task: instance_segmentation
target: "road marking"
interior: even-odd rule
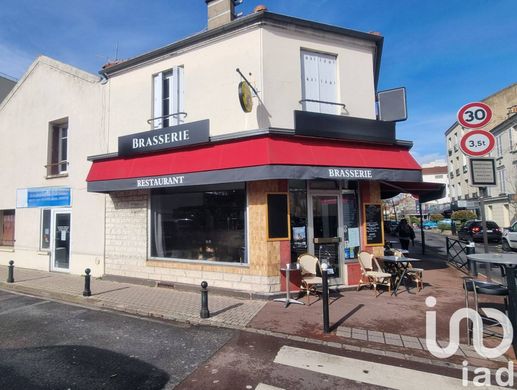
[[[285,389],[269,385],[263,383],[259,383],[255,389],[256,390],[285,390]]]
[[[304,369],[320,373],[369,384],[403,390],[426,389],[455,390],[465,388],[481,389],[487,387],[474,387],[470,382],[468,387],[462,386],[461,379],[444,376],[411,369],[354,359],[305,349],[283,346],[276,355],[274,362],[292,367]],[[504,389],[492,385],[489,389]]]
[[[0,312],[0,315],[3,315],[8,314],[28,308],[44,304],[49,303],[51,303],[48,301],[42,301],[27,305],[26,305],[19,307]]]

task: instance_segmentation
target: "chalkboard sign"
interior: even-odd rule
[[[384,236],[382,216],[382,209],[380,203],[369,203],[364,205],[365,230],[366,244],[368,246],[380,246],[384,245]]]
[[[290,240],[290,231],[288,193],[267,193],[267,230],[268,240]]]

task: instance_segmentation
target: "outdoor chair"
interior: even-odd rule
[[[320,266],[318,258],[312,255],[306,253],[299,256],[297,260],[300,265],[301,269],[301,274],[302,278],[301,283],[300,290],[306,292],[307,305],[311,299],[309,298],[310,294],[318,294],[317,286],[322,284],[322,276],[317,276],[318,270]]]
[[[483,334],[496,337],[502,337],[502,334],[493,331],[493,327],[499,327],[502,325],[493,318],[487,317],[483,311],[483,308],[479,306],[479,295],[504,296],[504,308],[506,312],[508,309],[508,304],[507,300],[508,294],[508,289],[506,286],[496,283],[477,280],[470,277],[465,277],[463,280],[463,284],[465,296],[465,302],[466,308],[470,308],[470,300],[469,296],[471,292],[473,296],[473,309],[480,315],[483,322]],[[470,345],[472,334],[472,322],[467,320],[467,336],[468,344]]]
[[[361,277],[357,289],[358,292],[363,285],[373,287],[376,298],[379,294],[377,292],[377,286],[382,285],[388,286],[388,292],[391,292],[391,286],[392,274],[384,272],[379,265],[378,261],[372,254],[363,251],[359,253],[358,258],[361,269]]]
[[[411,263],[408,264],[407,273],[408,277],[412,279],[416,284],[419,292],[420,291],[422,290],[424,286],[423,281],[423,271],[425,271],[421,268],[414,268]],[[394,256],[400,257],[404,257],[403,253],[397,250],[394,250]]]

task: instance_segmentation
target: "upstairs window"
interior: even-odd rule
[[[500,135],[496,136],[496,157],[501,157],[503,154],[503,134],[498,134]]]
[[[15,210],[0,210],[0,246],[14,246],[15,219]]]
[[[153,129],[158,129],[171,126],[178,125],[184,122],[184,90],[183,86],[184,82],[184,72],[183,67],[175,67],[173,69],[159,73],[153,76]]]
[[[67,173],[68,169],[68,121],[61,121],[59,122],[51,123],[49,130],[49,143],[48,141],[49,148],[48,152],[47,175],[48,176],[58,175]]]
[[[303,110],[331,114],[337,114],[339,106],[330,103],[337,103],[337,61],[336,56],[306,51],[301,51],[302,79],[302,90]]]

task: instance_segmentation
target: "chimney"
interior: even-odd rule
[[[208,10],[208,30],[214,29],[230,22],[235,19],[235,7],[234,0],[205,0]]]

